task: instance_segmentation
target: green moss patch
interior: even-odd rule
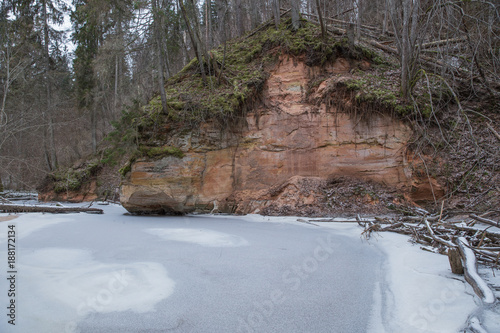
[[[68,191],[76,191],[80,190],[82,186],[90,181],[98,172],[102,166],[99,161],[93,160],[82,164],[76,168],[61,169],[55,172],[51,176],[53,184],[53,189],[55,193],[60,193]]]
[[[358,108],[364,105],[367,110],[366,105],[370,105],[380,111],[388,110],[395,113],[400,116],[405,116],[409,114],[414,110],[414,106],[404,101],[398,93],[398,81],[392,81],[374,73],[364,73],[362,77],[354,77],[337,82],[335,88],[343,89],[348,92],[353,99],[354,105]]]

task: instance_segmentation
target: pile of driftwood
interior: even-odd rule
[[[500,231],[496,231],[500,226],[499,222],[486,218],[490,213],[479,215],[469,214],[468,219],[452,220],[441,210],[440,214],[433,215],[424,210],[414,208],[409,211],[409,215],[399,216],[390,218],[386,217],[381,218],[377,217],[371,220],[364,220],[357,216],[358,223],[364,228],[363,234],[366,238],[370,238],[372,233],[388,231],[409,235],[413,242],[423,245],[421,249],[448,255],[452,272],[458,274],[464,274],[466,280],[474,289],[477,295],[486,303],[494,303],[496,299],[492,291],[488,286],[479,276],[477,272],[477,262],[494,267],[499,267],[500,261]]]

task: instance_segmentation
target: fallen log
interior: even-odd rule
[[[458,38],[454,38],[443,40],[435,41],[422,44],[421,47],[424,49],[436,47],[448,44],[457,43],[463,42],[467,40],[465,37],[460,37]]]
[[[397,50],[382,44],[381,44],[374,40],[368,40],[367,43],[377,48],[389,53],[398,55],[399,54]]]
[[[480,230],[475,228],[462,226],[455,225],[451,225],[450,227],[457,230],[469,232],[473,232],[478,233],[476,232],[485,233],[488,238],[500,241],[500,233],[497,233],[492,231],[484,230]]]
[[[95,208],[75,207],[62,207],[40,206],[17,205],[7,204],[0,204],[0,212],[9,213],[77,213],[81,212],[97,214],[103,214],[103,210]]]
[[[478,216],[474,214],[470,214],[469,217],[480,222],[493,226],[498,227],[500,228],[500,223]]]
[[[475,255],[472,249],[469,248],[469,244],[464,237],[459,237],[457,240],[458,249],[462,258],[462,262],[464,270],[465,280],[471,285],[475,292],[481,299],[484,303],[488,304],[492,304],[497,300],[493,292],[487,284],[479,275],[477,271],[477,263]]]

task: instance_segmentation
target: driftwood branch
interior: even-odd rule
[[[457,240],[457,244],[459,249],[462,260],[464,271],[464,275],[466,280],[473,288],[475,292],[481,299],[484,303],[488,304],[492,304],[496,301],[496,297],[491,289],[487,284],[479,275],[477,271],[477,263],[475,255],[473,251],[469,246],[469,244],[464,237],[459,237]]]
[[[469,217],[473,218],[473,219],[492,226],[499,227],[500,229],[500,223],[495,221],[484,218],[474,214],[470,214]]]
[[[71,207],[60,207],[38,206],[17,205],[5,204],[0,204],[0,212],[9,213],[77,213],[81,212],[97,214],[103,214],[103,210],[95,208]]]
[[[449,241],[447,241],[443,239],[440,237],[436,236],[434,232],[430,226],[428,221],[424,217],[424,221],[430,236],[431,236],[432,239],[442,244],[451,248],[455,248],[456,246],[456,245]]]

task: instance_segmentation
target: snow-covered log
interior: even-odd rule
[[[81,212],[97,214],[102,214],[104,210],[95,208],[73,207],[61,207],[39,206],[18,205],[6,204],[0,204],[0,212],[11,213],[39,213],[37,212],[46,213],[76,213]]]
[[[473,251],[469,246],[468,241],[463,237],[459,237],[457,240],[457,244],[462,258],[465,278],[468,283],[472,286],[476,294],[481,298],[484,303],[488,304],[492,304],[497,300],[493,292],[487,284],[479,275],[477,271],[477,263],[475,255]]]
[[[450,248],[455,248],[456,246],[456,245],[449,241],[445,240],[440,237],[436,236],[434,232],[430,226],[428,221],[424,217],[424,221],[430,236],[436,241]]]

